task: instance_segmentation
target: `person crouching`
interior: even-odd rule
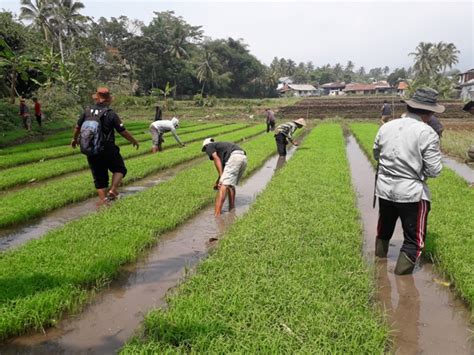
[[[239,146],[230,142],[215,142],[213,138],[207,138],[203,141],[202,148],[202,152],[206,152],[210,160],[213,160],[216,169],[218,173],[218,177],[214,185],[214,189],[219,191],[215,202],[215,216],[219,216],[222,212],[222,208],[227,195],[229,196],[229,210],[233,210],[235,207],[235,198],[236,192],[235,187],[239,182],[247,166],[247,159],[245,151]]]

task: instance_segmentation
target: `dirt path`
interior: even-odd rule
[[[89,214],[97,211],[97,197],[94,197],[75,204],[71,204],[55,210],[45,216],[31,220],[26,223],[5,228],[0,231],[0,252],[23,244],[32,239],[39,239],[52,229],[58,228],[64,224],[80,218]],[[205,159],[200,157],[167,169],[151,175],[125,186],[120,189],[123,198],[166,181],[170,179],[180,172],[204,160]]]
[[[137,328],[147,312],[153,308],[166,306],[165,296],[169,289],[177,285],[191,268],[207,255],[209,250],[216,242],[210,239],[219,238],[234,221],[239,216],[246,212],[257,196],[265,187],[273,176],[275,169],[281,167],[285,162],[273,156],[237,190],[235,212],[224,211],[222,218],[213,217],[213,206],[207,208],[179,227],[161,236],[159,243],[135,264],[123,268],[120,279],[112,283],[108,289],[100,294],[89,307],[77,317],[72,317],[62,322],[55,328],[49,329],[43,334],[35,334],[12,339],[0,349],[0,354],[26,354],[31,353],[40,354],[63,353],[113,354],[125,343]],[[290,149],[288,158],[293,154],[294,149]]]
[[[447,156],[443,156],[443,160],[442,161],[443,165],[444,165],[451,169],[464,179],[470,184],[474,184],[474,170],[464,163],[462,163],[453,158]]]
[[[377,287],[376,296],[380,305],[386,312],[393,331],[394,353],[399,354],[474,354],[474,346],[471,339],[472,333],[469,321],[470,313],[465,305],[443,284],[444,280],[436,272],[431,264],[423,263],[416,268],[413,275],[395,276],[393,272],[403,238],[401,227],[398,222],[395,233],[390,243],[388,259],[375,261]],[[374,262],[374,254],[375,232],[378,215],[378,209],[372,209],[374,170],[352,135],[347,140],[347,154],[351,169],[353,183],[357,192],[357,202],[364,228],[364,253],[370,263]]]

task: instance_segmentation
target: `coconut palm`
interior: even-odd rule
[[[213,66],[217,59],[214,54],[208,48],[204,47],[203,52],[203,56],[202,61],[198,62],[197,75],[199,82],[203,84],[201,90],[201,95],[203,95],[205,84],[211,82],[214,76],[214,72]]]
[[[416,48],[415,52],[409,53],[409,55],[415,56],[415,62],[413,67],[416,72],[423,76],[428,75],[436,71],[439,66],[439,60],[435,59],[433,53],[433,44],[426,42],[420,42]]]
[[[37,28],[41,30],[43,34],[46,41],[51,43],[51,27],[49,22],[52,12],[53,4],[51,0],[35,0],[34,2],[31,0],[20,0],[21,5],[20,12],[20,18],[32,21],[33,25]]]

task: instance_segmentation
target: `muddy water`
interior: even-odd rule
[[[73,205],[69,205],[54,211],[40,218],[32,220],[26,223],[21,225],[3,229],[0,232],[0,252],[9,249],[16,247],[32,239],[39,239],[49,231],[59,227],[69,222],[94,212],[98,210],[97,203],[97,198],[95,197]],[[166,181],[172,178],[179,172],[203,160],[203,158],[198,158],[144,178],[128,185],[120,189],[122,197],[126,197],[138,192]]]
[[[145,315],[150,309],[167,305],[164,298],[169,289],[177,285],[191,268],[207,255],[208,251],[236,218],[246,212],[257,196],[265,187],[277,169],[284,165],[284,160],[274,157],[269,160],[236,191],[236,209],[229,213],[225,206],[223,216],[215,218],[213,214],[213,206],[205,209],[179,227],[161,236],[158,244],[136,263],[123,268],[120,279],[112,283],[108,289],[100,294],[86,310],[76,317],[72,317],[60,323],[58,327],[39,334],[15,338],[0,348],[0,354],[24,354],[77,353],[108,354],[115,353],[129,338],[137,328]],[[289,149],[289,158],[295,150]]]
[[[474,170],[464,163],[462,163],[452,158],[445,156],[444,156],[442,160],[443,165],[451,169],[464,179],[470,184],[474,184]]]
[[[464,304],[458,300],[448,288],[442,284],[442,277],[437,274],[431,264],[425,263],[417,266],[413,275],[395,276],[393,272],[403,239],[403,233],[398,223],[391,242],[387,259],[375,261],[377,289],[376,294],[381,306],[386,312],[391,326],[394,343],[393,351],[397,354],[474,354],[474,347],[472,343],[469,319],[470,314]],[[364,253],[370,263],[374,262],[374,248],[378,209],[372,209],[374,170],[353,137],[349,136],[347,140],[347,154],[351,168],[352,178],[357,194],[357,203],[360,211],[364,229]]]

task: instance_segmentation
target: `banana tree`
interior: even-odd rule
[[[176,89],[176,85],[173,86],[172,87],[168,81],[163,89],[159,88],[152,89],[152,95],[163,95],[164,99],[164,107],[167,111],[168,107],[168,103],[167,99],[170,94]]]
[[[0,39],[0,66],[7,75],[6,76],[10,83],[10,101],[13,105],[15,101],[15,96],[18,95],[16,90],[16,86],[18,81],[18,77],[25,81],[29,80],[29,75],[28,71],[32,69],[36,68],[36,64],[30,56],[23,54],[19,54],[12,50],[4,39]]]

